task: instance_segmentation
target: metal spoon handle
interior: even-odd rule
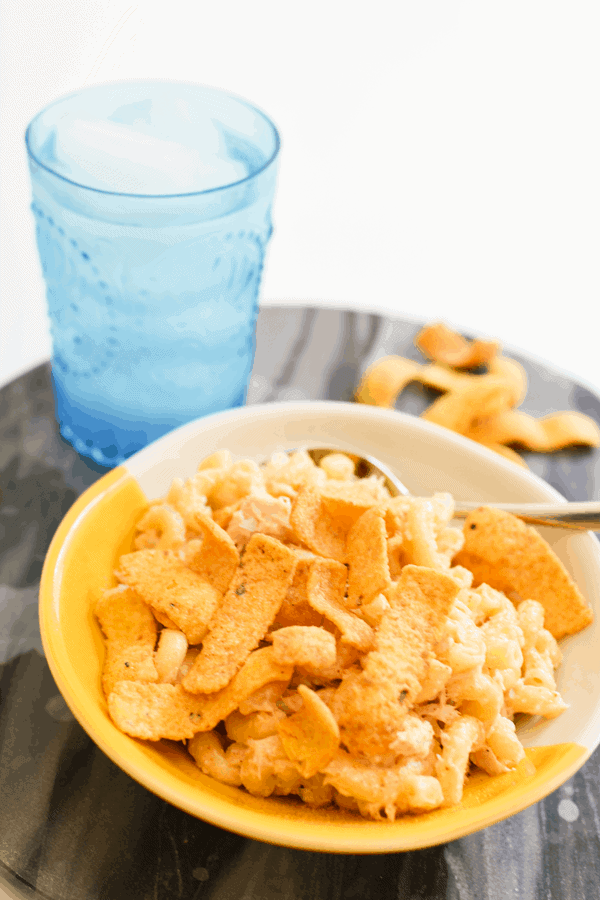
[[[555,503],[504,503],[455,501],[455,518],[464,518],[473,510],[485,505],[510,512],[530,524],[551,526],[580,531],[600,531],[600,501],[590,501]],[[358,456],[343,449],[331,447],[305,448],[317,466],[327,454],[334,452],[347,454],[354,461],[356,474],[360,477],[366,477],[373,474],[383,477],[384,482],[392,496],[409,496],[409,491],[392,470],[373,457],[367,456]]]
[[[464,518],[473,510],[481,506],[486,505],[513,513],[524,521],[531,524],[566,528],[580,531],[595,530],[600,530],[600,502],[594,501],[571,502],[562,504],[538,503],[501,503],[489,502],[485,504],[476,502],[456,501],[455,506],[455,517]]]

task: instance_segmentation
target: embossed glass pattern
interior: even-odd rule
[[[91,87],[51,105],[31,122],[26,137],[32,182],[37,241],[46,284],[53,343],[53,381],[61,433],[82,453],[107,466],[115,465],[170,429],[199,416],[243,404],[253,358],[258,292],[266,245],[272,231],[271,214],[279,141],[276,129],[262,113],[242,101],[214,90],[188,84],[132,82]]]

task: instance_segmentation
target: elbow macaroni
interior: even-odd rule
[[[290,663],[291,678],[277,675],[239,696],[220,730],[197,731],[186,746],[204,774],[262,797],[293,794],[314,807],[335,803],[375,819],[459,804],[471,765],[495,776],[515,768],[525,756],[512,719],[517,712],[553,718],[567,707],[556,688],[554,672],[562,657],[556,641],[544,626],[544,608],[528,598],[516,605],[502,593],[484,584],[472,589],[473,574],[463,566],[452,567],[452,558],[463,546],[463,533],[450,526],[454,505],[448,493],[428,498],[397,498],[383,503],[386,534],[379,554],[366,552],[381,568],[377,583],[392,584],[362,606],[347,605],[343,592],[337,602],[338,614],[373,636],[361,647],[351,646],[337,627],[320,609],[335,609],[332,604],[310,608],[307,574],[319,554],[303,545],[286,518],[299,491],[307,484],[324,493],[333,484],[328,516],[338,501],[349,516],[355,480],[351,461],[341,453],[326,457],[318,468],[305,453],[277,454],[263,468],[248,460],[233,462],[229,453],[221,451],[205,460],[190,480],[175,479],[164,501],[152,505],[138,524],[134,547],[141,553],[162,551],[192,570],[203,549],[198,530],[198,516],[210,518],[244,550],[244,542],[261,529],[261,510],[272,510],[274,501],[283,524],[276,537],[302,560],[285,600],[286,624],[278,624],[277,615],[261,639],[280,667]],[[430,651],[410,706],[405,708],[406,689],[397,696],[398,722],[387,757],[368,757],[345,746],[335,720],[340,679],[357,676],[393,611],[394,587],[407,564],[444,573],[455,581],[457,593],[441,626],[441,637]],[[154,658],[161,698],[170,690],[180,705],[203,698],[185,691],[182,682],[203,654],[201,645],[189,646],[186,636],[164,612],[155,611],[159,632]],[[286,754],[286,737],[293,733],[295,746],[314,744],[319,726],[334,749],[321,760],[317,773]],[[310,694],[321,711],[321,722],[310,725],[310,710],[302,699]],[[245,512],[249,499],[256,500],[252,521]],[[382,505],[380,484],[370,505]],[[217,604],[212,620],[218,620],[221,607]],[[141,599],[153,607],[139,586]],[[240,515],[248,534],[239,530]],[[302,639],[315,645],[295,646]],[[294,637],[294,653],[286,647]]]

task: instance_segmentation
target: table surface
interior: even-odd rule
[[[600,750],[561,788],[539,803],[506,821],[446,845],[413,852],[376,855],[332,855],[276,847],[235,835],[196,819],[160,800],[125,774],[98,749],[74,719],[58,691],[43,656],[37,623],[37,593],[43,560],[54,531],[74,499],[106,471],[81,457],[60,437],[54,418],[49,365],[40,366],[0,390],[0,758],[0,898],[3,884],[9,897],[63,900],[327,900],[419,898],[457,900],[543,900],[586,900],[598,897],[600,878]],[[259,315],[256,358],[247,402],[303,399],[350,400],[361,373],[371,361],[390,352],[420,358],[413,344],[416,325],[376,315],[306,306],[302,308],[266,308]],[[531,468],[571,500],[600,497],[600,451],[579,449],[549,455],[525,454]],[[524,358],[530,389],[522,408],[538,416],[559,409],[577,409],[600,421],[600,399],[587,388]],[[402,393],[397,407],[418,415],[432,399],[431,391],[415,384]]]

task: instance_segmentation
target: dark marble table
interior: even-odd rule
[[[56,900],[399,900],[509,900],[596,900],[600,895],[600,751],[566,784],[541,802],[506,821],[452,843],[415,852],[369,856],[320,854],[271,846],[231,834],[196,819],[158,799],[121,771],[95,746],[69,712],[56,687],[42,653],[37,624],[37,592],[44,555],[60,520],[78,495],[106,471],[81,457],[60,438],[54,418],[49,366],[44,364],[0,390],[0,765],[0,881],[11,897]],[[350,399],[362,371],[375,357],[394,352],[420,359],[412,343],[417,326],[372,314],[311,308],[264,308],[259,317],[256,360],[249,395],[249,403],[308,398]],[[600,497],[600,450],[572,450],[550,455],[527,454],[530,467],[571,500]],[[531,383],[523,409],[539,415],[558,409],[578,409],[600,421],[600,399],[587,388],[523,358]],[[398,408],[419,414],[434,394],[416,384],[402,394]]]

